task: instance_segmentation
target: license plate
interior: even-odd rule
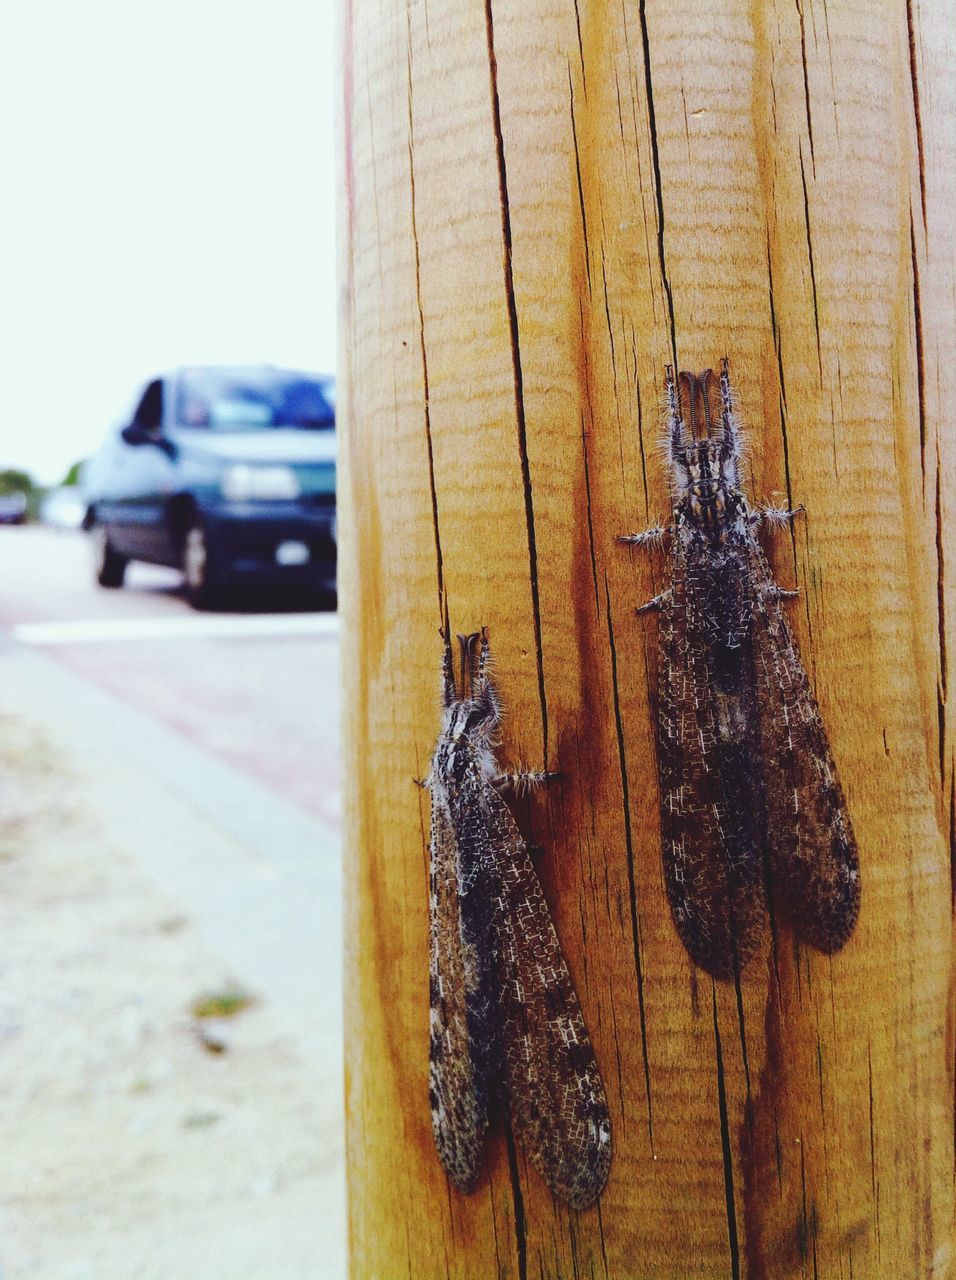
[[[300,541],[284,541],[277,546],[275,553],[276,563],[283,566],[294,566],[309,563],[310,553],[308,546]]]

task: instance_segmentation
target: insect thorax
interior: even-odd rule
[[[454,703],[446,709],[445,718],[432,761],[428,783],[436,799],[444,798],[446,802],[468,783],[475,784],[493,779],[497,772],[494,750],[493,726],[475,703],[467,700]]]
[[[746,500],[739,488],[736,458],[721,440],[704,439],[696,442],[674,456],[675,521],[684,541],[702,540],[712,547],[744,539],[747,535],[749,510]]]

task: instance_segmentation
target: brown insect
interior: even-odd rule
[[[495,757],[502,708],[490,674],[487,631],[458,637],[461,661],[460,690],[456,685],[450,646],[446,638],[442,668],[443,723],[425,785],[431,792],[430,943],[430,1100],[435,1140],[441,1162],[459,1190],[471,1191],[480,1173],[490,1110],[498,1097],[508,1105],[514,1134],[550,1188],[577,1208],[591,1204],[607,1182],[611,1153],[610,1123],[605,1094],[579,1004],[542,890],[526,847],[500,791],[504,786],[529,787],[554,775],[530,772],[501,773]]]
[[[801,511],[751,507],[740,488],[741,429],[734,411],[726,357],[721,366],[718,403],[714,404],[714,374],[667,373],[667,427],[665,445],[674,502],[671,523],[619,539],[636,546],[669,547],[670,583],[666,590],[639,610],[660,612],[657,738],[665,880],[676,926],[693,960],[718,977],[733,976],[757,947],[765,919],[767,883],[801,939],[826,952],[838,951],[851,935],[860,909],[860,883],[856,842],[824,726],[782,608],[782,599],[798,594],[778,588],[756,534],[760,526],[783,528]]]

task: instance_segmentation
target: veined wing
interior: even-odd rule
[[[748,645],[726,649],[705,636],[701,608],[696,606],[697,575],[675,539],[670,590],[660,612],[660,676],[658,716],[658,754],[665,882],[677,930],[695,962],[717,977],[732,977],[758,945],[764,918],[761,828],[762,789],[752,767],[754,686]]]
[[[577,1208],[588,1206],[601,1192],[609,1172],[611,1152],[610,1120],[604,1090],[579,1003],[540,884],[508,806],[492,786],[482,791],[483,829],[490,834],[488,889],[493,896],[502,1007],[502,1049],[513,1127],[518,1140],[550,1188]]]
[[[473,1188],[480,1172],[488,1117],[487,1079],[481,1054],[475,1052],[469,1004],[475,998],[468,985],[475,980],[473,962],[467,964],[462,945],[459,888],[459,847],[449,813],[433,796],[431,821],[430,914],[430,1041],[429,1092],[434,1138],[441,1163],[456,1186],[465,1193]]]
[[[769,565],[755,538],[750,554],[756,595],[752,629],[759,707],[760,748],[765,785],[771,865],[774,885],[799,937],[827,953],[837,951],[849,938],[859,913],[860,885],[857,849],[848,811],[820,713],[783,612]]]

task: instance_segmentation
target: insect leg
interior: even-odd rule
[[[500,788],[510,787],[518,794],[529,791],[560,776],[558,771],[540,771],[516,769],[511,771],[503,772],[493,779],[493,785]]]
[[[671,591],[669,590],[661,593],[645,603],[636,610],[637,615],[649,612],[657,612],[664,608],[671,601]]]
[[[764,523],[771,531],[786,527],[791,524],[797,515],[805,513],[805,508],[802,504],[794,509],[779,508],[766,506],[755,509],[750,516],[751,526],[756,527]]]
[[[622,544],[662,548],[669,530],[658,524],[636,533],[617,535],[615,540]]]
[[[805,509],[801,506],[793,510],[789,510],[765,507],[759,508],[750,515],[750,522],[752,527],[763,519],[772,529],[780,527],[792,522],[796,515],[802,513]],[[798,598],[801,591],[782,588],[771,580],[758,587],[759,595],[767,601],[778,601]]]

